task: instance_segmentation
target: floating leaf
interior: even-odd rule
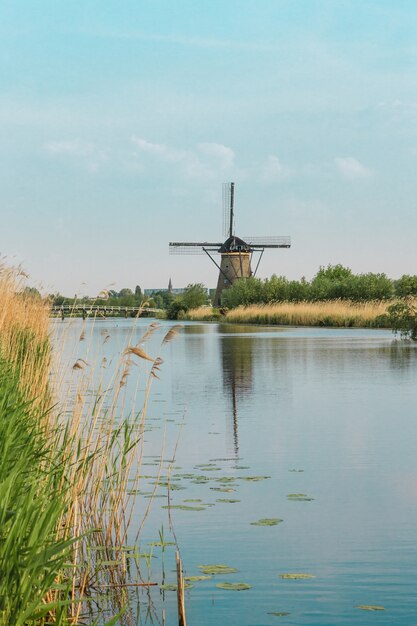
[[[227,590],[239,591],[243,590],[247,590],[251,588],[251,585],[244,583],[234,583],[222,582],[224,583],[220,583],[216,584],[216,587]]]
[[[236,490],[232,488],[214,487],[210,487],[210,489],[219,492],[235,492]]]
[[[166,583],[168,584],[164,584],[160,585],[160,589],[166,591],[175,591],[177,590],[177,586],[176,584],[172,584]],[[183,587],[185,589],[192,588],[192,585],[185,583]]]
[[[385,607],[378,605],[359,605],[355,607],[362,610],[373,611],[381,611],[385,610]]]
[[[215,564],[213,565],[199,565],[198,568],[205,574],[212,575],[216,575],[221,574],[221,575],[238,572],[238,569],[222,564]]]
[[[301,473],[305,471],[302,469],[291,469],[287,471],[290,471],[288,472]]]
[[[271,478],[270,476],[249,476],[245,477],[239,476],[240,477],[236,477],[240,480],[245,480],[251,482],[255,482]]]
[[[283,520],[279,518],[264,518],[252,523],[251,524],[251,525],[260,526],[273,526],[277,525],[282,522],[283,522]]]
[[[189,582],[195,582],[199,581],[208,580],[212,578],[211,576],[207,575],[197,575],[193,576],[188,576],[183,579]]]
[[[236,499],[217,499],[216,502],[225,503],[236,503],[240,502],[240,500]]]
[[[290,613],[288,612],[269,612],[266,614],[275,616],[279,617],[282,617],[290,615]]]
[[[156,542],[152,542],[148,543],[149,546],[156,547],[174,546],[176,545],[175,542],[170,542],[154,541]]]
[[[288,500],[293,501],[312,501],[315,499],[305,494],[288,494],[287,497]]]
[[[310,574],[302,573],[287,573],[283,574],[279,574],[282,579],[291,580],[296,580],[303,579],[301,580],[311,579],[315,578],[315,576]]]
[[[202,500],[200,499],[185,499],[184,501],[185,503],[194,502],[202,502]]]
[[[201,511],[205,510],[205,506],[198,506],[178,505],[165,505],[161,507],[164,509],[175,509],[187,511]]]

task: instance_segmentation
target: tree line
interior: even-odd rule
[[[361,302],[376,300],[386,300],[396,297],[417,296],[417,275],[404,275],[396,280],[392,280],[383,273],[374,273],[354,274],[350,268],[338,264],[321,267],[311,281],[307,281],[304,277],[299,280],[289,280],[283,276],[272,275],[269,279],[264,280],[252,277],[244,280],[238,280],[222,293],[222,307],[233,308],[240,305],[263,304],[284,301],[294,302],[307,301],[322,301],[340,299]]]

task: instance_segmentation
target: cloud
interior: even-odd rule
[[[146,154],[158,158],[163,161],[167,162],[178,163],[185,160],[188,155],[187,151],[174,149],[166,145],[162,144],[152,143],[142,138],[133,137],[131,139],[134,144],[142,154]]]
[[[51,141],[44,144],[44,150],[50,154],[55,155],[87,156],[92,154],[95,151],[94,144],[82,141],[77,139],[75,140]]]
[[[335,159],[335,164],[337,169],[343,178],[349,180],[364,179],[372,177],[372,171],[364,165],[358,160],[353,157],[339,157]]]
[[[231,172],[234,168],[235,154],[232,149],[222,144],[214,143],[199,143],[192,149],[178,149],[165,144],[153,143],[143,138],[132,136],[131,140],[137,150],[134,156],[141,161],[147,158],[147,165],[152,160],[156,161],[160,164],[166,163],[175,166],[177,172],[186,179],[209,180],[218,177],[221,173]]]
[[[274,155],[269,155],[266,160],[263,166],[261,173],[261,178],[264,182],[269,183],[273,183],[280,182],[290,177],[293,173],[293,171],[282,164],[278,157]]]
[[[215,162],[220,169],[226,169],[234,165],[235,155],[234,151],[230,148],[222,144],[214,143],[200,143],[197,147],[200,153],[204,156],[215,161]]]
[[[98,150],[96,146],[92,143],[83,141],[78,139],[72,140],[58,140],[50,141],[44,144],[43,148],[45,152],[54,157],[69,157],[80,162],[82,166],[86,168],[89,172],[93,173],[97,172],[102,164],[108,160],[108,154],[104,151]]]

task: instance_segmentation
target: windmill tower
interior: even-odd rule
[[[229,287],[238,279],[255,276],[265,249],[274,248],[289,248],[291,244],[290,237],[284,236],[250,237],[239,238],[234,233],[234,182],[223,184],[223,233],[226,239],[223,243],[219,242],[214,243],[206,242],[169,242],[170,254],[207,254],[219,271],[218,281],[213,306],[219,306],[221,302],[221,297],[223,290]],[[255,252],[260,254],[254,271],[252,271],[252,262]],[[214,258],[214,255],[220,255],[220,266]]]

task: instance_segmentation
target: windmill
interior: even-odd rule
[[[223,184],[223,235],[228,238],[223,242],[169,242],[170,254],[199,254],[206,253],[219,270],[219,276],[213,306],[220,306],[222,291],[229,287],[238,279],[255,276],[265,249],[274,248],[289,248],[291,244],[290,237],[284,236],[249,237],[240,238],[235,235],[234,230],[234,182]],[[252,261],[254,253],[260,253],[254,272],[252,272]],[[220,266],[212,256],[220,254]]]

